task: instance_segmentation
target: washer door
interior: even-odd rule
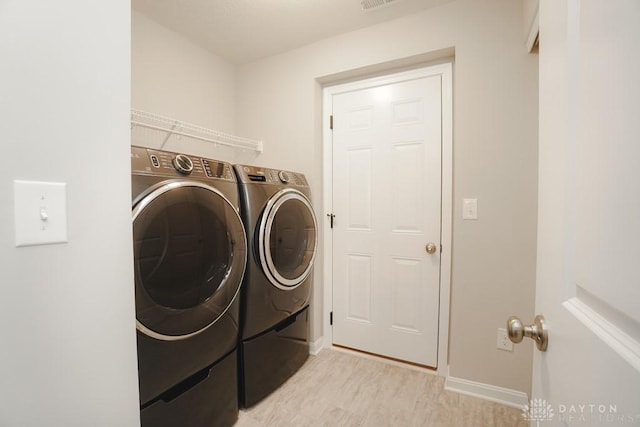
[[[246,235],[240,217],[230,202],[216,189],[203,183],[171,181],[153,189],[133,208],[133,223],[136,313],[138,330],[153,338],[170,341],[188,338],[206,329],[225,313],[238,294],[244,273],[247,251]]]
[[[308,276],[312,268],[316,253],[317,239],[317,225],[311,204],[305,195],[296,189],[286,189],[279,192],[270,199],[263,213],[258,231],[258,240],[259,256],[264,273],[273,285],[284,290],[291,290],[300,285]]]

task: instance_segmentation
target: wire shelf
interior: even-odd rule
[[[263,142],[209,129],[203,127],[147,112],[138,110],[131,110],[131,121],[132,129],[137,126],[164,133],[164,139],[160,148],[163,148],[167,141],[173,136],[192,138],[202,141],[238,148],[255,151],[261,153],[263,150]]]

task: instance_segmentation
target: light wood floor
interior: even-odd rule
[[[398,365],[337,350],[324,349],[318,356],[311,356],[304,366],[279,389],[254,407],[241,411],[236,427],[283,426],[382,426],[386,427],[415,426],[529,426],[521,417],[521,410],[454,393],[444,390],[444,379],[426,371]]]

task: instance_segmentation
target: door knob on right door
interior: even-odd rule
[[[533,339],[536,343],[537,348],[541,351],[546,351],[548,346],[548,330],[546,326],[544,317],[541,315],[537,315],[534,320],[534,324],[530,325],[524,325],[518,317],[512,316],[507,320],[507,330],[509,338],[513,343],[520,343],[523,339],[523,337],[528,337]]]
[[[432,254],[436,252],[437,248],[436,244],[429,242],[426,246],[426,251],[428,254]]]

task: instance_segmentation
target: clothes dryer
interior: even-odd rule
[[[245,231],[240,217],[237,183],[231,167],[228,163],[181,154],[136,147],[131,148],[135,295],[141,416],[142,426],[200,426],[205,425],[230,426],[238,417],[236,352],[239,330],[239,294],[246,265],[247,245]]]
[[[249,251],[241,301],[241,340],[239,346],[240,404],[248,407],[263,399],[296,372],[308,357],[309,300],[312,288],[312,273],[317,247],[317,224],[311,203],[309,186],[304,174],[245,165],[234,165],[240,189],[241,213],[247,231]]]

